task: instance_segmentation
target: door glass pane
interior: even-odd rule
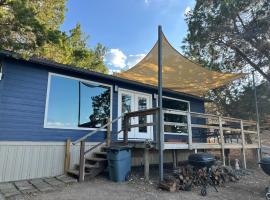
[[[122,114],[125,113],[131,112],[131,102],[132,104],[131,100],[132,100],[130,95],[124,94],[122,94],[121,101],[121,108],[122,108],[121,112]],[[124,123],[123,123],[124,121],[122,120],[122,131],[124,128]],[[131,121],[129,118],[129,123],[131,123]],[[130,132],[130,129],[129,130]]]
[[[139,97],[138,100],[138,110],[143,110],[147,109],[147,99],[143,97]],[[143,124],[147,123],[147,116],[140,116],[139,119],[139,124]],[[146,126],[144,127],[139,127],[139,132],[147,132],[147,128]]]

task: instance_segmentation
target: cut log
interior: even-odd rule
[[[170,192],[176,192],[177,189],[177,185],[175,181],[171,182],[165,181],[159,183],[159,188]]]

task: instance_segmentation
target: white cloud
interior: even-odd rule
[[[125,55],[120,49],[114,48],[116,49],[110,49],[106,55],[105,54],[104,62],[108,65],[109,69],[109,73],[112,74],[115,72],[119,72],[125,68],[129,68],[128,69],[132,67],[145,57],[146,54],[143,53],[139,54],[135,54]]]
[[[189,6],[187,6],[184,11],[184,15],[187,16],[191,11],[191,7]]]
[[[121,69],[125,67],[126,67],[126,62],[127,56],[119,49],[110,49],[106,55],[105,56],[105,60],[104,58],[105,62],[106,62],[111,66],[113,66],[117,68],[121,68]]]
[[[130,68],[132,67],[140,61],[147,55],[145,54],[137,54],[135,55],[129,55],[127,59],[127,67]]]
[[[144,0],[145,4],[149,5],[151,1],[152,0]]]

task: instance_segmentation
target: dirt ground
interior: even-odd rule
[[[162,199],[171,200],[200,200],[204,199],[211,200],[261,200],[265,199],[264,194],[265,188],[269,182],[270,178],[261,172],[261,171],[258,167],[257,169],[249,170],[249,175],[244,175],[238,183],[228,183],[222,187],[218,187],[218,193],[213,188],[209,188],[207,197],[202,197],[200,194],[200,188],[193,188],[191,192],[184,191],[180,191],[173,193],[171,193],[157,189],[156,175],[152,175],[150,183],[146,183],[143,179],[141,174],[135,173],[129,182],[121,183],[116,183],[109,181],[105,176],[100,176],[90,181],[82,183],[76,183],[63,189],[64,190],[48,193],[44,193],[37,196],[27,197],[24,199],[31,200],[136,200],[164,200]]]
[[[150,169],[150,182],[145,182],[143,178],[142,169],[133,170],[133,174],[131,179],[129,182],[121,183],[115,183],[110,181],[104,176],[100,176],[90,181],[82,183],[76,183],[65,188],[60,191],[55,191],[55,192],[39,194],[36,196],[26,197],[25,200],[136,200],[192,200],[201,200],[205,199],[210,200],[265,200],[265,189],[270,182],[270,177],[264,174],[260,168],[256,166],[257,160],[248,163],[249,170],[247,174],[241,177],[240,181],[233,183],[226,183],[225,186],[219,187],[217,193],[212,187],[208,188],[208,194],[205,198],[200,195],[200,188],[192,188],[192,192],[180,191],[173,193],[171,193],[157,189],[157,169]],[[262,141],[264,145],[270,146],[270,131],[265,131],[262,135]]]

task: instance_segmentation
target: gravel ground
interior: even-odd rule
[[[261,200],[265,199],[264,192],[266,186],[270,178],[263,173],[260,169],[252,169],[249,175],[243,176],[239,182],[235,183],[228,183],[222,187],[218,187],[219,192],[215,192],[213,188],[209,188],[207,197],[202,197],[200,194],[200,188],[195,188],[190,192],[181,191],[173,193],[171,193],[157,189],[156,185],[156,177],[151,170],[153,176],[150,183],[146,183],[141,177],[142,175],[136,172],[132,175],[131,181],[123,183],[115,183],[108,180],[103,176],[98,177],[88,182],[80,183],[76,183],[63,189],[64,190],[48,193],[44,193],[37,196],[27,197],[24,199],[31,200],[96,200],[145,200],[164,200],[162,199],[171,200],[182,200],[186,199],[193,200],[200,200],[204,199],[211,200]]]
[[[181,191],[171,193],[157,189],[157,169],[150,169],[150,182],[145,182],[142,173],[143,169],[137,170],[133,170],[133,173],[131,181],[123,183],[115,183],[110,181],[102,175],[90,181],[82,183],[76,183],[64,188],[60,191],[39,194],[36,196],[25,197],[26,200],[136,200],[191,200],[205,200],[203,199],[212,200],[265,200],[265,188],[270,182],[270,177],[264,174],[261,169],[255,166],[257,161],[247,163],[252,168],[249,172],[249,175],[242,176],[241,180],[235,183],[227,183],[222,187],[218,187],[219,192],[215,192],[213,188],[208,188],[208,194],[205,198],[200,195],[200,188],[193,188],[191,192]],[[265,131],[262,135],[262,141],[264,145],[270,146],[270,131]]]

